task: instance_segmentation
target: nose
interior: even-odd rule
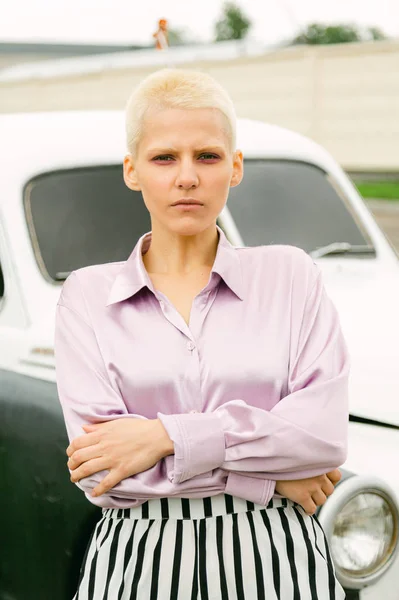
[[[197,172],[195,163],[191,160],[187,159],[181,161],[180,166],[178,173],[176,177],[176,186],[182,189],[186,189],[186,190],[194,188],[198,186],[199,180]]]

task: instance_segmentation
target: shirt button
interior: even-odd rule
[[[189,351],[191,351],[195,349],[195,344],[191,341],[190,340],[187,344],[187,347]]]
[[[191,410],[190,413],[190,414],[194,414],[199,412],[195,410]]]

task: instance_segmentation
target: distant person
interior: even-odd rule
[[[243,155],[236,147],[236,119],[233,103],[224,88],[205,72],[164,68],[145,78],[129,98],[126,114],[128,152],[123,163],[124,182],[131,190],[140,191],[151,218],[151,230],[136,241],[128,260],[76,269],[66,280],[57,307],[55,346],[57,384],[70,442],[67,452],[71,478],[103,512],[87,547],[75,600],[219,599],[342,600],[345,594],[336,578],[325,536],[314,512],[332,494],[346,456],[348,412],[348,354],[335,307],[325,292],[320,270],[303,250],[292,246],[233,247],[217,222],[231,189],[243,179]]]
[[[161,49],[161,50],[165,49],[169,46],[168,37],[167,21],[164,19],[160,19],[158,23],[158,30],[152,35],[156,40],[156,49]]]

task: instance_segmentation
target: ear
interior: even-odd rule
[[[243,153],[239,150],[235,150],[233,157],[233,171],[230,183],[230,187],[234,187],[240,184],[242,180],[244,172],[243,161]]]
[[[142,191],[138,181],[137,173],[135,169],[135,163],[131,153],[125,155],[123,163],[123,176],[126,186],[131,189],[135,191]]]

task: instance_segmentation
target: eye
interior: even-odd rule
[[[169,160],[167,159],[173,160],[173,157],[169,155],[160,155],[155,157],[151,160],[157,161],[158,160],[165,162],[169,162]]]
[[[211,160],[211,161],[219,159],[219,156],[213,153],[209,153],[207,152],[200,155],[199,154],[199,158],[206,161]],[[170,155],[158,155],[152,159],[152,161],[169,162],[173,161],[174,157]]]
[[[204,153],[199,156],[201,157],[206,159],[204,160],[212,160],[220,158],[218,156],[218,155],[211,153]]]

